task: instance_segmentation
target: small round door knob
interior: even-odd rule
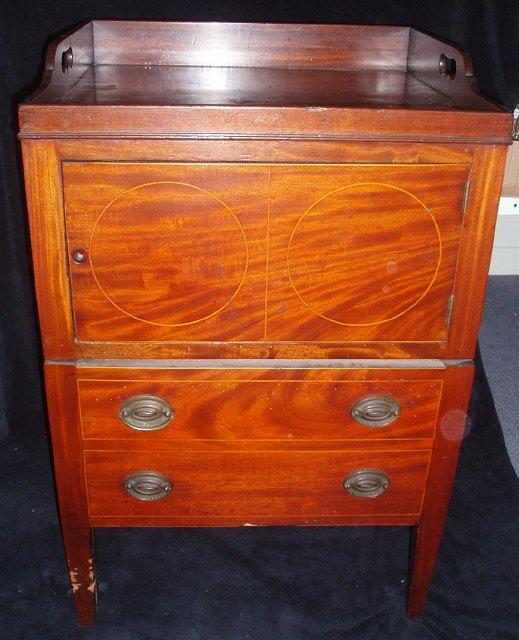
[[[73,252],[73,259],[76,264],[81,264],[85,262],[87,258],[87,252],[81,249],[78,249]]]

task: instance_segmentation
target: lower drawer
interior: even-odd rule
[[[227,517],[234,525],[237,517],[253,523],[255,517],[266,518],[272,523],[290,523],[294,516],[325,518],[351,515],[368,516],[420,514],[430,455],[430,451],[348,451],[192,452],[163,452],[85,451],[85,463],[90,517],[122,518],[216,518],[224,525]],[[148,472],[162,475],[162,480]]]

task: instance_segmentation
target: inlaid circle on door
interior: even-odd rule
[[[422,300],[435,281],[441,260],[441,236],[435,219],[424,203],[411,193],[393,185],[378,183],[356,183],[332,191],[318,199],[300,216],[291,234],[287,252],[287,268],[290,281],[300,301],[315,314],[333,323],[349,326],[366,326],[387,322],[405,314]]]
[[[180,182],[152,182],[139,185],[122,193],[107,205],[96,220],[90,237],[89,252],[93,275],[97,284],[105,296],[117,309],[136,320],[164,326],[181,326],[203,321],[221,312],[236,296],[244,280],[248,264],[248,249],[245,234],[239,219],[227,205],[214,195],[194,185]]]

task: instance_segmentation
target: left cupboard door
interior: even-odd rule
[[[264,339],[264,299],[266,268],[267,219],[269,170],[267,166],[234,164],[164,163],[66,162],[63,166],[67,242],[76,336],[76,341],[172,341],[255,341]]]

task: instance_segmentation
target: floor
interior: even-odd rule
[[[480,350],[485,370],[504,435],[506,445],[514,470],[519,475],[519,332],[519,274],[508,276],[490,276],[488,285],[484,312],[479,339]]]

